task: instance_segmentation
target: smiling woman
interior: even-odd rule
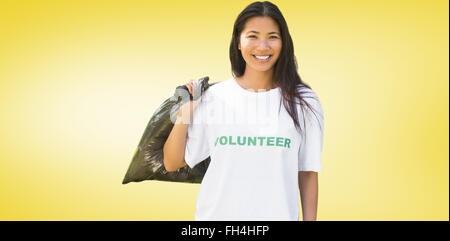
[[[209,156],[211,161],[202,181],[197,200],[195,220],[298,220],[299,216],[298,194],[302,190],[302,208],[307,211],[303,219],[315,219],[317,199],[315,195],[317,175],[302,176],[301,189],[298,180],[301,172],[321,172],[321,156],[323,133],[323,114],[318,98],[310,88],[302,82],[297,72],[292,40],[284,18],[277,6],[269,2],[253,2],[241,12],[235,21],[230,49],[230,57],[233,77],[210,86],[198,104],[194,108],[184,111],[194,120],[188,126],[177,121],[165,144],[164,159],[169,173],[187,165],[192,169]],[[264,116],[264,120],[270,120],[270,128],[262,121],[252,121],[257,116]],[[304,117],[313,115],[305,110],[307,106],[315,112],[316,119]],[[187,83],[188,90],[193,95],[195,84]],[[230,123],[221,119],[238,116]],[[222,101],[227,105],[226,112],[222,106]],[[303,119],[302,129],[299,121]]]

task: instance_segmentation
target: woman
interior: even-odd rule
[[[309,86],[302,82],[298,74],[292,41],[284,17],[274,4],[266,1],[252,3],[243,10],[235,21],[230,49],[230,56],[233,78],[211,85],[198,100],[184,104],[180,109],[177,120],[164,146],[164,164],[167,171],[175,171],[186,165],[192,168],[210,155],[211,161],[199,190],[195,220],[298,220],[299,216],[298,196],[300,192],[303,215],[303,220],[316,220],[318,193],[318,180],[317,173],[321,171],[321,154],[323,139],[323,114],[319,100]],[[197,82],[189,81],[186,85],[192,95]]]

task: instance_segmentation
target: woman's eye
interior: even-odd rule
[[[270,38],[279,38],[276,36],[270,36]],[[256,39],[256,36],[252,35],[248,37],[251,38],[255,37]]]

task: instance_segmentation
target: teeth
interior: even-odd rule
[[[258,59],[260,59],[265,60],[269,58],[270,56],[271,55],[265,56],[259,56],[253,55]]]

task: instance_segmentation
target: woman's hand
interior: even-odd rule
[[[185,124],[189,124],[192,117],[195,109],[200,102],[202,98],[202,96],[201,96],[196,100],[191,100],[181,105],[179,111],[177,118],[177,123],[180,121],[184,123]],[[192,79],[185,84],[188,89],[189,93],[193,96],[194,96],[194,92],[198,84],[195,80]]]
[[[198,82],[194,80],[191,79],[191,80],[186,83],[186,87],[188,88],[189,92],[193,97],[194,95],[194,91],[198,85]],[[194,110],[195,108],[198,104],[200,101],[202,96],[200,96],[197,100],[193,100],[189,101],[192,103]]]

